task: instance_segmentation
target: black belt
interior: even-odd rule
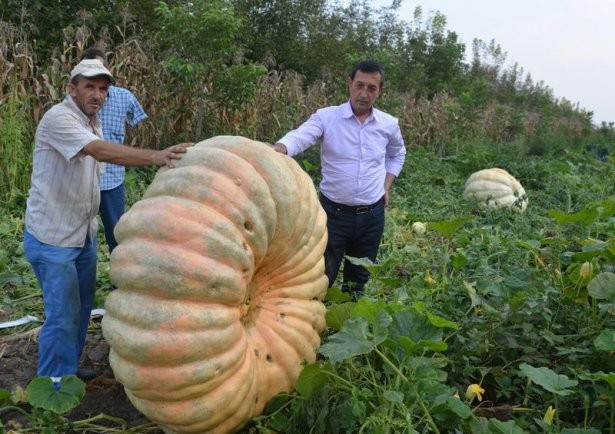
[[[366,213],[384,203],[384,195],[381,199],[374,203],[369,205],[361,205],[353,206],[342,204],[337,203],[331,200],[324,195],[320,194],[321,199],[325,202],[331,205],[337,209],[346,212],[359,215]]]

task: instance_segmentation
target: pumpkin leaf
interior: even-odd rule
[[[432,222],[429,223],[430,229],[433,229],[445,236],[449,238],[453,235],[455,231],[467,223],[476,219],[474,216],[462,216],[451,220]]]
[[[429,340],[422,340],[415,342],[411,339],[402,335],[399,339],[399,343],[404,350],[406,354],[410,354],[417,353],[421,352],[426,349],[436,352],[444,352],[449,346],[444,342],[437,342]]]
[[[464,419],[470,418],[473,414],[471,408],[457,397],[449,396],[446,400],[446,407],[455,414],[460,417]]]
[[[361,317],[367,319],[370,324],[374,324],[377,320],[378,316],[381,311],[386,310],[388,306],[385,302],[381,300],[376,302],[362,296],[358,301],[355,306],[354,312],[357,317]]]
[[[434,314],[430,312],[427,312],[426,314],[429,321],[433,326],[440,328],[447,328],[458,329],[459,327],[458,323],[446,319]]]
[[[324,386],[329,382],[329,376],[326,371],[327,371],[326,367],[322,367],[317,363],[313,363],[306,366],[301,372],[298,378],[295,386],[298,393],[307,399],[311,399],[316,394],[321,391]]]
[[[336,304],[329,307],[325,315],[327,326],[335,330],[340,330],[342,327],[345,321],[353,318],[357,315],[354,314],[355,304],[353,301],[348,303]]]
[[[468,259],[466,255],[462,254],[454,254],[450,256],[451,265],[457,270],[458,270],[465,266],[468,262]]]
[[[442,329],[438,327],[433,326],[426,315],[421,314],[413,309],[406,309],[406,310],[395,313],[393,317],[393,326],[391,329],[391,338],[396,339],[402,336],[408,337],[414,342],[419,342],[423,340],[438,342],[442,341]]]
[[[327,293],[325,299],[327,301],[331,301],[335,303],[341,303],[348,302],[352,300],[352,298],[349,293],[343,291],[337,287],[332,287],[327,290]]]
[[[355,356],[370,353],[378,345],[385,341],[387,337],[386,328],[384,324],[387,320],[383,318],[380,324],[374,325],[373,332],[369,330],[368,322],[363,318],[347,320],[339,332],[330,336],[324,344],[320,348],[319,352],[329,359],[333,364],[349,359]]]
[[[404,393],[397,391],[389,390],[385,390],[383,394],[383,397],[386,401],[394,403],[403,403],[404,399]]]
[[[590,281],[588,285],[588,291],[591,296],[597,299],[606,300],[615,303],[615,273],[609,272],[604,272],[599,274]]]
[[[550,369],[545,367],[536,368],[528,364],[524,363],[520,365],[521,372],[528,377],[528,378],[548,391],[561,396],[565,396],[575,393],[568,388],[578,385],[578,381],[574,380],[570,380],[567,376],[556,373]]]
[[[594,341],[594,345],[598,350],[607,351],[615,351],[615,330],[603,330]]]
[[[548,210],[548,214],[553,218],[560,224],[582,223],[588,225],[593,224],[597,219],[599,215],[598,211],[595,209],[586,209],[579,212],[573,214],[569,214],[557,209]]]
[[[597,242],[593,241],[585,245],[584,245],[581,252],[578,252],[573,255],[573,260],[580,262],[591,261],[593,258],[601,256],[608,256],[610,247],[608,242]]]
[[[487,432],[495,434],[524,434],[527,432],[521,428],[513,421],[508,421],[504,422],[494,419],[489,419]]]
[[[34,378],[28,385],[26,389],[29,404],[35,407],[51,411],[57,414],[62,414],[67,412],[78,405],[85,394],[85,384],[74,375],[69,375],[61,378],[59,390],[55,391],[53,382],[50,377],[43,376]]]

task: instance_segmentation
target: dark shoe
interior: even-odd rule
[[[100,374],[94,370],[81,368],[77,371],[76,375],[78,378],[84,381],[88,381],[93,379],[99,376]]]

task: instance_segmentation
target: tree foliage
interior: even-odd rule
[[[327,101],[338,101],[346,97],[344,79],[352,64],[361,59],[372,58],[382,63],[387,74],[385,95],[378,103],[398,116],[412,104],[416,105],[416,113],[411,113],[412,121],[406,127],[410,139],[429,144],[445,141],[458,144],[468,140],[506,141],[525,140],[537,149],[565,137],[566,143],[580,143],[591,131],[592,112],[586,112],[564,99],[558,100],[543,82],[537,82],[518,64],[509,65],[506,52],[494,41],[474,40],[471,47],[465,47],[453,30],[448,29],[446,16],[437,11],[426,17],[419,6],[409,22],[399,20],[400,0],[392,0],[388,6],[376,7],[368,0],[350,2],[339,0],[196,0],[191,2],[150,0],[135,2],[124,0],[4,0],[0,5],[0,20],[9,23],[31,41],[33,64],[44,65],[57,55],[73,62],[85,45],[103,45],[117,65],[123,63],[117,50],[134,41],[148,61],[164,70],[167,81],[162,85],[175,102],[168,110],[177,115],[178,125],[215,123],[215,116],[237,117],[231,113],[253,105],[266,73],[282,77],[299,74],[304,92],[319,86],[327,91]],[[613,134],[613,125],[603,125],[604,138]],[[197,135],[205,131],[197,125]],[[147,80],[145,73],[136,75]]]

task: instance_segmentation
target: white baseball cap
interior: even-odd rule
[[[79,75],[90,78],[93,77],[104,75],[110,79],[111,83],[115,83],[113,76],[100,60],[96,59],[84,59],[79,63],[75,66],[71,72],[71,81],[75,76]]]

